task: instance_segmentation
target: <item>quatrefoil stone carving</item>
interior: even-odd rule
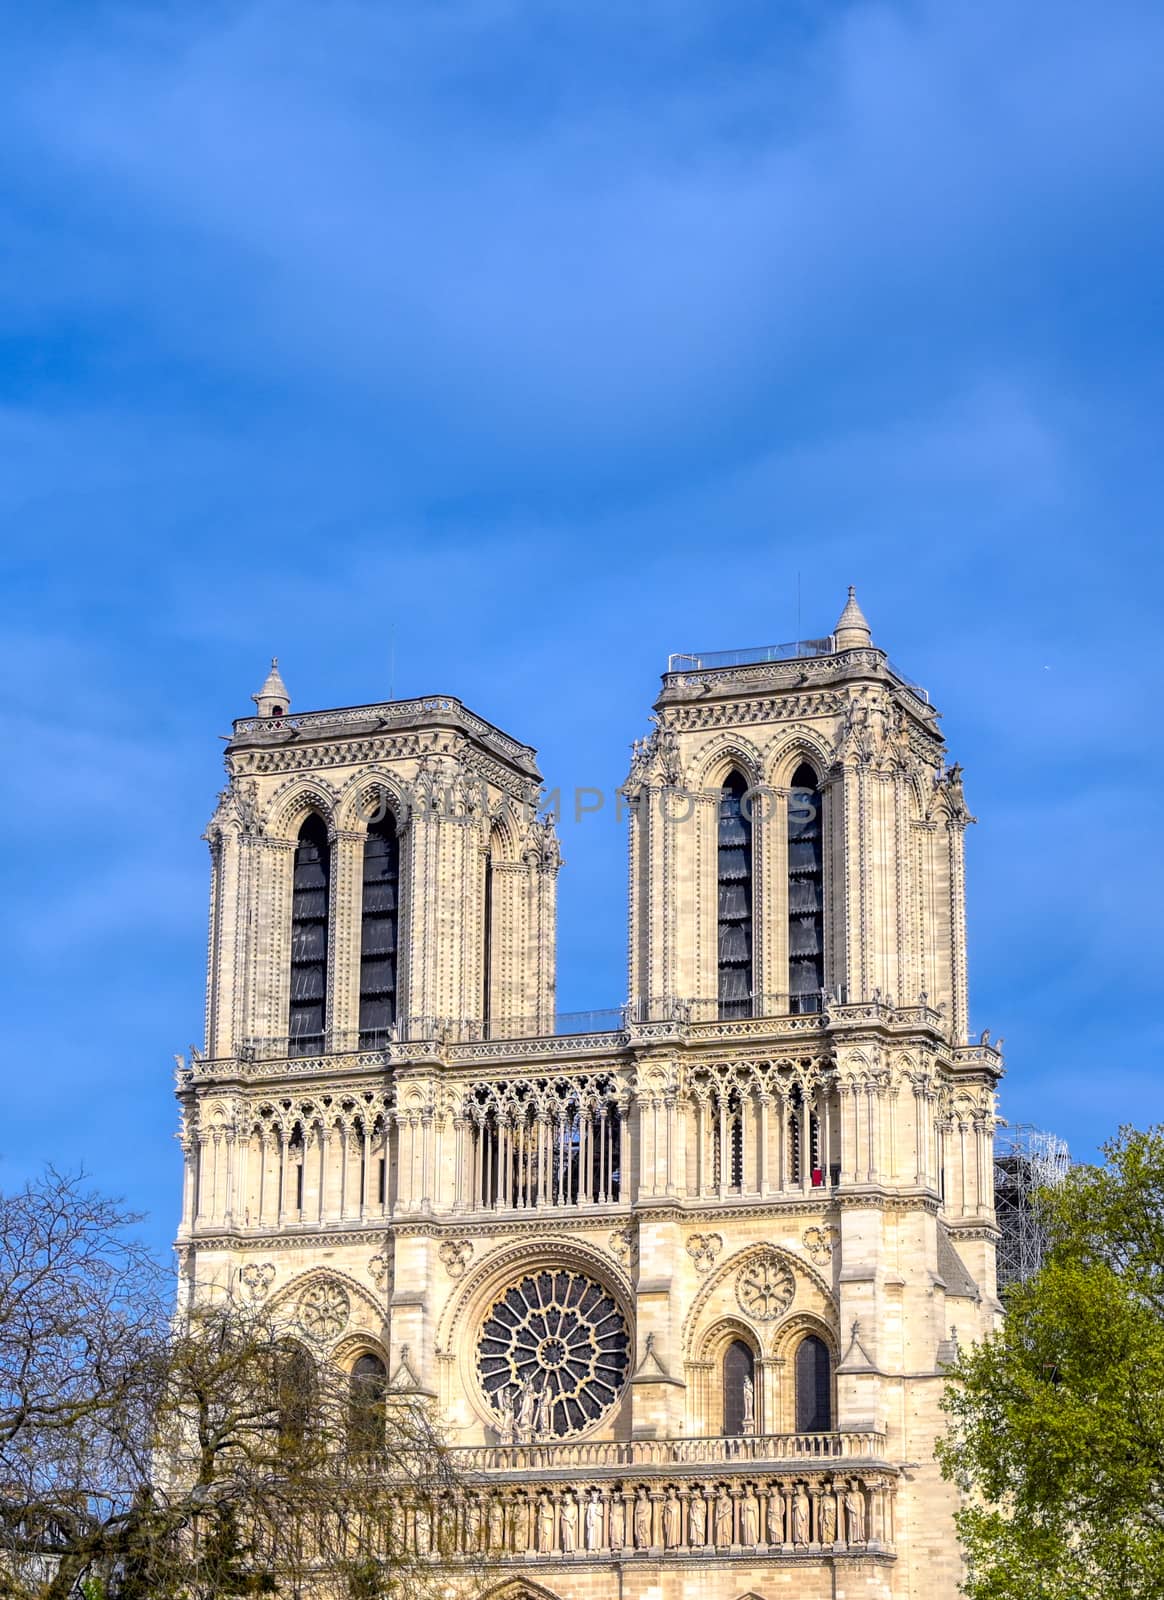
[[[839,1237],[838,1230],[832,1226],[821,1227],[813,1225],[804,1230],[803,1241],[806,1251],[815,1264],[825,1266],[831,1257]]]
[[[473,1244],[468,1240],[444,1240],[439,1249],[439,1257],[451,1278],[460,1278],[467,1268],[473,1252]]]
[[[258,1301],[265,1299],[276,1274],[276,1269],[272,1263],[249,1263],[241,1269],[240,1278],[251,1300]]]
[[[704,1273],[710,1270],[723,1247],[723,1237],[716,1233],[693,1233],[687,1240],[687,1250],[699,1272]]]

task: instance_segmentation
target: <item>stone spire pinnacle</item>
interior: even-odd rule
[[[270,669],[260,690],[251,697],[257,706],[259,715],[263,717],[281,717],[289,711],[289,694],[278,670],[278,658],[273,656]]]
[[[870,627],[856,599],[855,586],[849,585],[846,604],[834,628],[835,647],[838,652],[871,646],[872,641]]]

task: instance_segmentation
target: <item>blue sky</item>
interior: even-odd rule
[[[614,788],[670,652],[792,638],[826,631],[853,581],[880,643],[935,696],[980,825],[969,834],[973,1019],[1007,1038],[1004,1111],[1061,1131],[1083,1157],[1122,1120],[1163,1119],[1159,960],[1161,742],[1158,736],[1164,320],[1164,10],[1147,3],[812,3],[802,0],[369,0],[47,1],[9,12],[0,78],[0,503],[6,619],[0,664],[9,841],[4,932],[7,993],[0,1182],[13,1183],[47,1159],[77,1165],[151,1214],[151,1236],[169,1240],[179,1199],[170,1056],[200,1034],[208,860],[200,835],[221,779],[221,741],[277,651],[298,708],[449,691],[540,750],[549,781]],[[563,828],[559,1001],[565,1010],[618,1003],[624,993],[625,842],[611,814]]]

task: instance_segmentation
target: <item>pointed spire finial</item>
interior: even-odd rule
[[[834,629],[835,648],[838,652],[853,649],[867,647],[872,643],[871,630],[856,598],[855,586],[850,585],[848,589],[848,599]]]
[[[251,697],[257,706],[259,715],[263,717],[281,717],[287,714],[290,705],[289,694],[278,670],[278,657],[272,656],[270,669],[260,690]]]

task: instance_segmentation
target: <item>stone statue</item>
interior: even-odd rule
[[[532,1428],[536,1411],[537,1401],[531,1380],[527,1379],[522,1385],[517,1415],[517,1431],[522,1442],[528,1441]]]
[[[782,1493],[778,1490],[773,1490],[769,1496],[766,1520],[766,1534],[767,1542],[770,1546],[781,1545],[784,1541],[784,1501]]]
[[[668,1489],[662,1512],[663,1544],[665,1549],[675,1549],[682,1543],[682,1508],[677,1496],[675,1488],[672,1486]]]
[[[609,1537],[610,1547],[614,1550],[621,1550],[626,1543],[626,1507],[621,1493],[617,1491],[612,1495],[610,1506],[610,1532]]]
[[[636,1548],[650,1548],[652,1540],[652,1507],[646,1488],[640,1488],[634,1505],[634,1540]]]
[[[491,1551],[504,1551],[506,1547],[506,1528],[505,1503],[501,1497],[496,1496],[491,1499],[489,1510],[488,1545]]]
[[[804,1546],[809,1543],[810,1521],[810,1503],[804,1484],[798,1484],[794,1498],[792,1515],[793,1531],[793,1545]]]
[[[537,1548],[539,1552],[546,1553],[554,1549],[554,1536],[555,1510],[553,1502],[547,1494],[543,1493],[539,1498],[537,1514]]]
[[[565,1553],[573,1553],[578,1547],[578,1504],[572,1492],[567,1490],[563,1498],[561,1508],[561,1530],[562,1548]]]
[[[585,1513],[585,1545],[588,1550],[602,1549],[603,1517],[603,1508],[599,1489],[592,1489]]]
[[[553,1412],[553,1398],[548,1380],[543,1386],[537,1399],[533,1425],[533,1431],[540,1438],[553,1436],[552,1416]]]
[[[849,1544],[863,1544],[866,1540],[866,1516],[864,1495],[854,1480],[845,1495],[845,1502],[847,1526],[847,1538]]]
[[[720,1548],[729,1547],[733,1542],[733,1512],[732,1503],[726,1489],[721,1486],[715,1503],[715,1545]]]
[[[454,1501],[449,1498],[443,1498],[440,1503],[438,1514],[438,1547],[442,1553],[451,1553],[457,1549],[457,1507]]]
[[[706,1543],[707,1519],[706,1503],[700,1490],[697,1486],[692,1493],[689,1509],[689,1544],[693,1547],[703,1547]]]
[[[755,1547],[759,1542],[759,1503],[751,1487],[750,1485],[740,1504],[740,1543],[747,1547]]]
[[[831,1485],[827,1485],[820,1501],[820,1542],[826,1545],[835,1543],[837,1532],[837,1503]]]
[[[510,1445],[514,1444],[515,1424],[514,1404],[510,1386],[506,1385],[500,1392],[498,1405],[499,1419],[499,1442],[503,1445]]]
[[[755,1432],[754,1384],[750,1377],[745,1375],[742,1387],[743,1408],[742,1425],[742,1432],[747,1435]]]

